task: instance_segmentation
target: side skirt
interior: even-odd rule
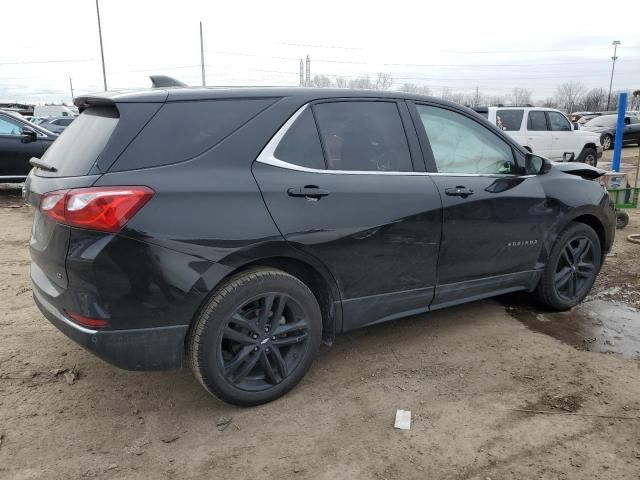
[[[543,270],[527,271],[438,286],[357,298],[342,301],[342,333],[359,328],[417,314],[492,297],[511,292],[524,290],[533,291],[539,280]]]

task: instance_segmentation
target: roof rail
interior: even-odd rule
[[[151,75],[150,79],[152,83],[152,88],[178,87],[188,87],[188,85],[174,78],[164,75]]]

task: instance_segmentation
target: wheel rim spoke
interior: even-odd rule
[[[589,249],[590,244],[589,240],[583,238],[578,241],[578,244],[575,250],[574,259],[575,262],[580,262]]]
[[[307,329],[308,327],[307,322],[303,320],[300,320],[294,323],[281,325],[277,326],[271,333],[276,336],[283,335],[300,330]]]
[[[228,326],[224,330],[223,334],[223,338],[227,338],[244,345],[249,345],[249,344],[253,345],[255,343],[255,339],[246,334],[239,331],[235,330]]]
[[[277,367],[282,378],[286,378],[289,374],[287,365],[282,355],[278,346],[276,345],[272,345],[271,352],[273,358]]]
[[[247,346],[242,348],[230,362],[225,365],[225,376],[227,377],[231,375],[242,365],[246,358],[250,355],[254,348],[253,346]]]
[[[595,268],[593,264],[584,262],[582,262],[577,265],[577,274],[582,277],[586,278],[590,277],[593,272],[594,272]]]
[[[285,309],[287,301],[287,297],[283,295],[279,295],[277,299],[276,307],[273,315],[271,321],[271,331],[275,330],[279,325]]]
[[[254,322],[249,321],[246,317],[237,312],[232,316],[230,323],[233,323],[239,326],[251,331],[255,333],[260,333],[257,327]]]
[[[270,362],[268,354],[264,351],[260,354],[262,355],[261,359],[267,379],[270,383],[274,385],[279,383],[276,372]]]
[[[300,342],[304,340],[308,337],[308,333],[306,332],[293,336],[288,336],[283,338],[279,338],[273,341],[271,345],[281,346],[285,346],[294,344]]]
[[[269,294],[262,298],[262,307],[258,323],[259,332],[263,332],[272,312],[273,305],[276,295],[272,294]]]
[[[557,274],[556,275],[555,283],[557,289],[560,289],[566,285],[569,280],[572,276],[573,272],[571,268],[569,267],[564,267],[562,271]]]
[[[249,358],[244,364],[240,370],[235,374],[233,379],[234,383],[242,381],[251,371],[253,369],[260,358],[260,356],[257,352],[252,354],[250,354]]]

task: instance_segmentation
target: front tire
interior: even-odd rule
[[[604,150],[608,150],[612,148],[613,144],[613,138],[610,134],[605,134],[602,138],[602,145]]]
[[[578,158],[578,162],[584,163],[596,167],[597,165],[597,153],[595,149],[591,148],[585,148],[583,150]]]
[[[253,406],[273,401],[291,390],[303,377],[310,367],[320,347],[322,332],[322,317],[316,298],[306,285],[295,277],[277,269],[257,268],[234,275],[216,289],[196,319],[188,343],[188,356],[194,375],[208,392],[226,402],[241,406]]]
[[[599,239],[595,231],[587,225],[580,223],[572,223],[559,237],[553,247],[547,264],[534,294],[540,302],[553,309],[561,311],[570,309],[582,301],[587,295],[592,287],[601,266],[601,248]]]

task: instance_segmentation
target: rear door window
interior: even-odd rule
[[[324,148],[327,168],[331,170],[366,171],[395,171],[404,172],[413,170],[409,147],[398,108],[395,102],[365,101],[344,101],[318,104],[313,107]]]
[[[38,169],[38,175],[55,176],[79,176],[87,174],[110,139],[119,121],[118,110],[114,107],[91,107],[86,110],[66,128],[62,134],[51,145],[42,157],[43,162],[47,163],[56,168],[58,172],[45,172]]]
[[[503,130],[508,131],[519,131],[521,128],[524,110],[518,109],[503,109],[501,110],[497,110],[497,116],[496,120],[497,126]]]
[[[321,144],[312,111],[307,108],[296,120],[286,133],[275,150],[274,155],[278,159],[293,164],[308,168],[319,169],[324,169],[325,166]]]
[[[532,131],[547,131],[547,126],[546,117],[544,111],[537,111],[529,111],[528,115],[527,126],[527,130]]]

